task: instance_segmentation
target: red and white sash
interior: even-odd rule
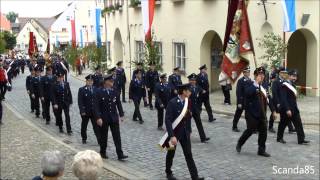
[[[174,129],[175,131],[175,129],[180,123],[184,117],[187,112],[188,108],[188,98],[185,98],[184,106],[181,113],[180,114],[172,124],[173,131]],[[169,149],[174,147],[175,146],[171,144],[170,139],[168,136],[168,133],[166,132],[158,144],[161,149]]]
[[[286,82],[284,82],[283,85],[286,86],[289,90],[293,92],[296,97],[297,95],[297,89],[296,91],[295,87],[293,87],[290,83]]]

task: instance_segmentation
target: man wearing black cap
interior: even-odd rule
[[[232,130],[235,132],[240,132],[240,131],[237,126],[238,123],[240,118],[243,111],[244,106],[245,102],[245,88],[246,88],[248,84],[252,83],[252,81],[250,78],[250,67],[248,67],[243,70],[243,77],[238,80],[236,89],[237,105],[236,111],[234,116]]]
[[[36,117],[39,118],[40,112],[40,101],[39,103],[40,97],[40,86],[41,74],[41,70],[40,66],[39,66],[35,68],[36,73],[35,76],[31,80],[30,92],[34,102],[34,106],[36,113]]]
[[[118,61],[116,65],[117,65],[116,73],[119,78],[119,90],[118,88],[119,93],[122,93],[122,102],[126,103],[124,102],[126,102],[125,97],[125,90],[126,78],[125,71],[123,67],[123,61]]]
[[[121,85],[121,77],[119,76],[118,75],[116,70],[118,69],[116,67],[112,67],[114,68],[109,69],[108,74],[111,74],[113,79],[113,88],[117,93],[118,98],[120,99],[120,94],[122,86]],[[122,104],[120,104],[121,106],[122,109]]]
[[[96,69],[95,67],[95,73],[93,75],[93,86],[97,87],[95,88],[99,88],[101,87],[103,83],[103,79],[101,71],[101,69],[100,65],[97,65]]]
[[[189,84],[184,84],[176,86],[178,95],[170,100],[166,109],[165,119],[165,123],[168,135],[170,138],[170,144],[174,145],[174,148],[167,151],[166,160],[166,167],[165,171],[168,179],[173,180],[177,179],[173,175],[173,173],[171,169],[175,152],[176,147],[179,140],[182,147],[183,152],[187,163],[188,169],[193,180],[201,180],[205,178],[199,178],[197,169],[192,155],[190,135],[191,131],[191,110],[189,106],[189,101],[188,104],[188,108],[186,113],[181,121],[179,126],[173,130],[172,124],[178,117],[182,112],[184,107],[185,99],[189,97],[191,93]]]
[[[142,66],[144,64],[141,62],[137,62],[136,65],[136,69],[133,71],[132,76],[132,80],[136,78],[136,74],[137,74],[139,70],[141,74],[141,78],[145,86],[146,78],[145,80],[146,75],[145,71]],[[144,103],[144,107],[147,107],[148,106],[147,99],[145,98],[143,99]],[[145,88],[146,90],[146,87]]]
[[[63,129],[62,112],[63,111],[65,115],[65,119],[66,127],[68,135],[71,135],[72,133],[70,121],[69,109],[71,104],[73,103],[72,98],[72,96],[70,88],[69,83],[64,81],[64,74],[60,73],[57,76],[57,81],[53,87],[52,94],[52,98],[55,115],[57,124],[58,124],[60,133],[63,133]]]
[[[143,120],[140,111],[140,107],[139,109],[141,99],[146,97],[145,89],[145,85],[142,79],[142,72],[140,71],[136,71],[136,75],[135,79],[132,79],[130,83],[129,90],[129,99],[132,100],[133,100],[135,108],[133,116],[133,121],[137,121],[137,117],[139,119],[139,123],[142,124],[143,124],[144,121]]]
[[[209,83],[208,79],[206,63],[199,68],[200,72],[197,77],[197,85],[204,90],[205,90],[205,93],[200,94],[200,106],[201,107],[203,103],[205,107],[208,114],[209,120],[209,122],[212,122],[216,120],[217,119],[213,117],[213,114],[212,109],[210,104],[209,89]],[[200,108],[200,113],[201,111],[201,109],[203,108]]]
[[[190,87],[191,94],[189,98],[191,101],[192,106],[191,104],[192,117],[194,118],[199,134],[201,142],[204,143],[211,139],[207,137],[206,136],[203,127],[200,115],[201,109],[201,98],[200,100],[201,94],[203,94],[207,92],[200,87],[196,85],[198,76],[194,73],[192,73],[192,74],[188,76]]]
[[[33,100],[32,95],[30,91],[31,91],[31,81],[34,76],[35,78],[35,72],[34,68],[30,68],[30,75],[27,76],[26,81],[26,89],[29,96],[30,102],[31,113],[33,113],[35,109],[34,104],[34,98]]]
[[[91,121],[94,133],[98,140],[97,132],[97,128],[96,121],[94,117],[94,97],[96,96],[97,92],[97,88],[93,86],[93,76],[94,75],[90,74],[89,75],[85,77],[86,81],[86,85],[80,88],[79,87],[78,96],[78,105],[82,121],[81,124],[81,131],[82,143],[86,145],[87,135],[87,127],[89,120]]]
[[[255,130],[259,131],[258,142],[258,155],[266,157],[270,157],[270,154],[266,153],[266,147],[265,143],[267,138],[266,112],[268,97],[266,91],[262,86],[263,80],[265,76],[265,69],[262,67],[258,67],[254,72],[254,80],[252,83],[248,83],[247,87],[245,89],[245,97],[246,95],[245,104],[245,116],[247,124],[247,128],[239,139],[236,148],[237,152],[241,152],[241,147],[245,144],[246,140],[252,135]]]
[[[51,99],[52,94],[51,91],[53,86],[56,81],[56,79],[52,74],[52,69],[49,65],[47,68],[46,66],[46,75],[41,77],[40,86],[40,91],[41,101],[43,106],[42,107],[45,119],[46,119],[46,124],[49,124],[50,122],[50,103],[52,103],[52,97]]]
[[[155,70],[155,64],[151,62],[152,63],[149,63],[150,68],[149,69],[146,74],[146,85],[148,93],[148,97],[150,109],[153,110],[152,100],[152,96],[154,92],[155,85],[159,82],[159,76],[158,71]]]
[[[307,144],[310,142],[306,140],[305,141],[305,136],[302,124],[299,110],[297,104],[297,92],[295,84],[294,84],[297,79],[297,71],[293,70],[289,71],[289,76],[288,80],[282,83],[280,93],[280,117],[281,115],[279,126],[278,125],[277,142],[279,142],[284,144],[287,142],[283,140],[283,136],[285,128],[289,121],[291,121],[294,125],[296,129],[297,133],[298,140],[298,144]]]
[[[120,133],[119,122],[124,120],[124,113],[122,108],[120,99],[118,97],[118,93],[113,88],[113,79],[111,74],[104,77],[104,81],[103,86],[98,92],[95,99],[94,108],[94,113],[96,120],[98,126],[97,131],[99,139],[98,141],[100,146],[100,153],[102,158],[107,159],[108,157],[106,153],[107,144],[108,138],[108,131],[109,127],[110,127],[114,142],[116,148],[116,152],[119,160],[123,160],[129,157],[124,155],[122,150]]]
[[[158,130],[164,130],[162,126],[163,126],[164,109],[166,108],[168,103],[170,99],[171,93],[171,88],[169,84],[167,82],[167,78],[166,74],[162,74],[161,76],[160,74],[160,82],[158,82],[155,86],[155,106],[157,110],[158,120]]]
[[[177,90],[177,86],[182,84],[179,67],[175,67],[173,70],[173,75],[172,73],[169,77],[169,80],[168,81],[170,85],[172,88],[171,98],[176,97],[178,94]]]

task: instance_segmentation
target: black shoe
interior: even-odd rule
[[[217,119],[213,117],[214,118],[210,118],[209,121],[209,122],[213,122]]]
[[[126,155],[121,155],[123,156],[119,156],[118,159],[120,161],[122,161],[128,158],[128,156]]]
[[[277,139],[277,142],[279,142],[283,144],[286,144],[286,141],[282,139]]]
[[[46,125],[49,125],[50,123],[50,121],[46,121]]]
[[[108,159],[108,157],[105,153],[100,153],[101,157],[101,158],[106,159]]]
[[[82,144],[86,144],[86,140],[82,140]]]
[[[241,147],[239,143],[236,145],[236,150],[239,154],[241,151]]]
[[[59,132],[62,133],[64,132],[62,128],[59,128]]]
[[[144,107],[148,107],[148,104],[146,103],[145,102]]]
[[[68,131],[67,133],[70,137],[73,133],[72,131]]]
[[[153,107],[151,105],[150,110],[153,110]]]
[[[137,119],[133,118],[132,120],[135,121],[139,121]]]
[[[174,174],[167,174],[167,176],[166,176],[168,180],[177,180],[177,178],[172,175]]]
[[[39,115],[36,115],[36,118],[39,118]]]
[[[311,142],[307,140],[303,140],[303,141],[297,143],[300,145],[306,145],[310,143]]]
[[[140,120],[139,123],[142,124],[145,122],[142,120]]]
[[[240,130],[236,127],[237,128],[232,128],[232,131],[236,132],[240,132]]]
[[[201,140],[201,143],[204,143],[210,140],[210,138],[208,137],[204,138],[206,139]]]
[[[30,113],[34,113],[34,110],[31,110]]]
[[[273,133],[277,133],[276,132],[273,128],[269,128],[269,132]]]
[[[160,131],[164,131],[163,127],[158,127],[157,129]]]
[[[258,152],[257,154],[260,156],[266,157],[270,157],[271,155],[265,152]]]
[[[256,134],[257,134],[257,131],[255,130],[251,133]]]
[[[195,179],[197,180],[204,180],[206,178],[202,177],[198,177],[198,178]]]
[[[124,100],[121,102],[126,103],[128,102]]]

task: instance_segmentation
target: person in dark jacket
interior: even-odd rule
[[[204,143],[210,140],[210,138],[206,137],[206,135],[204,131],[200,115],[201,109],[201,98],[200,100],[201,94],[203,94],[207,92],[200,87],[196,85],[198,76],[194,73],[192,73],[192,74],[188,76],[190,87],[191,94],[189,98],[190,101],[191,99],[191,108],[192,116],[196,124],[196,126],[198,130],[201,142]]]
[[[179,67],[175,67],[173,70],[173,74],[170,75],[168,81],[170,85],[172,88],[171,98],[176,97],[178,95],[177,91],[177,87],[182,84],[180,72],[180,68]]]
[[[56,81],[56,77],[52,75],[52,67],[48,66],[47,68],[46,66],[46,75],[41,77],[40,86],[40,95],[43,106],[42,107],[44,116],[46,120],[46,124],[49,124],[50,122],[50,105],[52,102],[52,91],[51,93],[52,88]]]
[[[143,124],[144,121],[143,120],[140,111],[140,105],[141,99],[145,99],[146,97],[145,89],[145,85],[142,79],[142,72],[137,70],[135,79],[132,79],[132,80],[129,87],[129,97],[130,101],[133,100],[135,108],[133,116],[133,121],[137,121],[137,117],[139,119],[139,123],[142,124]]]
[[[204,90],[205,90],[205,93],[200,94],[200,98],[201,102],[200,101],[200,106],[202,106],[203,103],[205,107],[208,114],[209,120],[209,122],[212,122],[216,120],[217,119],[213,117],[212,107],[211,109],[210,101],[209,92],[210,94],[209,86],[209,82],[207,72],[207,70],[206,63],[199,68],[200,72],[197,77],[197,85]],[[203,108],[200,108],[200,109],[201,110]]]
[[[116,65],[117,65],[116,73],[120,80],[119,85],[119,90],[118,88],[119,93],[122,93],[122,102],[126,103],[125,96],[125,90],[126,80],[126,76],[125,71],[123,67],[123,61],[118,61]]]
[[[78,89],[78,105],[82,121],[81,124],[81,131],[82,143],[86,145],[87,135],[87,127],[89,120],[91,121],[94,133],[96,136],[99,143],[99,139],[97,135],[97,127],[96,120],[94,117],[94,99],[97,94],[98,90],[98,88],[94,87],[93,84],[93,76],[94,75],[90,74],[85,77],[86,81],[86,85]]]
[[[110,127],[114,142],[116,149],[117,156],[120,161],[129,157],[125,155],[122,150],[120,132],[119,121],[124,121],[124,113],[122,108],[120,99],[118,97],[117,93],[113,88],[113,80],[112,75],[107,75],[104,79],[104,84],[103,88],[99,90],[95,99],[94,108],[95,117],[97,121],[99,137],[100,153],[102,158],[107,159],[108,157],[106,153],[107,144],[108,138],[108,131],[109,127]]]
[[[269,132],[274,133],[276,132],[273,127],[274,123],[274,119],[275,120],[273,115],[271,114],[270,113],[269,122],[268,128]],[[277,76],[277,74],[273,73],[271,73],[270,76],[270,86],[271,84],[272,85],[275,80],[276,80]],[[273,103],[274,103],[273,97],[271,96],[269,96],[269,100],[271,104],[272,103],[276,111],[277,111],[277,109]],[[271,90],[272,90],[272,86],[271,86]]]
[[[157,82],[158,84],[159,80],[159,74],[157,70],[155,70],[155,64],[153,63],[151,63],[149,64],[150,68],[147,72],[146,75],[146,85],[148,93],[148,98],[149,102],[150,110],[153,110],[152,99],[152,95],[153,97],[154,89]]]
[[[189,84],[184,84],[176,86],[176,88],[178,95],[170,100],[167,106],[166,110],[165,119],[165,123],[168,135],[170,138],[170,143],[175,147],[172,149],[167,151],[166,160],[166,166],[165,170],[167,179],[172,180],[176,180],[171,169],[173,163],[173,159],[175,155],[175,151],[178,141],[180,142],[187,164],[188,169],[192,179],[195,180],[201,180],[205,178],[199,177],[198,173],[193,157],[192,153],[190,136],[191,130],[191,110],[188,104],[186,113],[181,121],[179,126],[175,129],[173,129],[172,124],[178,117],[182,112],[184,108],[185,99],[189,97],[191,93],[189,88]]]
[[[40,112],[40,91],[41,75],[41,67],[39,66],[35,68],[36,74],[34,75],[36,76],[31,79],[31,83],[30,90],[31,96],[34,102],[34,107],[36,112],[35,113],[37,118],[39,118]]]
[[[101,67],[98,65],[95,69],[95,73],[93,75],[93,87],[94,85],[97,89],[98,88],[102,87],[103,83],[103,79],[101,71]]]
[[[162,74],[160,77],[160,82],[158,82],[155,86],[155,106],[157,110],[158,120],[158,130],[164,130],[162,126],[163,126],[164,110],[166,109],[167,105],[170,100],[171,92],[171,88],[167,81],[167,77],[166,74]]]
[[[297,132],[298,144],[307,144],[310,142],[306,140],[305,141],[305,136],[302,123],[301,121],[300,112],[297,103],[297,92],[295,84],[294,84],[297,79],[297,71],[293,70],[289,71],[289,76],[288,81],[284,81],[281,85],[280,94],[280,117],[281,115],[279,126],[278,125],[277,142],[279,142],[285,144],[286,142],[287,141],[283,140],[283,136],[285,128],[289,121],[293,123],[295,127]]]
[[[248,138],[252,135],[255,130],[259,131],[258,140],[258,155],[266,157],[271,157],[266,151],[266,145],[265,145],[267,137],[266,113],[267,108],[268,96],[265,90],[262,85],[265,74],[265,69],[262,67],[258,67],[254,72],[254,81],[246,86],[245,91],[245,116],[247,124],[247,128],[239,139],[236,148],[237,152],[240,153],[242,147],[245,143]]]
[[[32,95],[30,91],[31,87],[31,81],[34,76],[35,78],[35,72],[34,68],[31,68],[30,71],[30,75],[27,76],[26,81],[26,89],[29,96],[30,102],[31,113],[34,113],[35,108],[34,105],[34,101],[31,95]]]
[[[235,132],[240,132],[240,131],[237,126],[238,123],[242,113],[244,109],[245,104],[244,99],[245,101],[245,95],[244,91],[247,85],[251,83],[252,81],[250,78],[250,67],[248,67],[243,70],[243,77],[238,80],[236,88],[237,106],[236,111],[234,116],[232,130]]]
[[[137,64],[136,62],[136,68],[133,72],[132,75],[132,79],[135,79],[136,77],[136,75],[139,71],[141,74],[141,78],[144,84],[146,90],[146,73],[142,66],[143,64],[142,62],[138,62]],[[147,99],[145,98],[143,99],[144,103],[144,107],[147,107],[148,106]]]
[[[62,111],[64,112],[65,118],[66,127],[68,135],[72,135],[72,131],[70,121],[69,109],[73,102],[69,83],[65,81],[64,80],[64,73],[63,75],[62,73],[57,75],[57,81],[53,87],[52,94],[52,98],[56,119],[57,125],[58,123],[60,133],[63,133],[63,131]]]

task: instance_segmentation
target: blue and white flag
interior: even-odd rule
[[[284,32],[292,32],[296,30],[296,26],[295,11],[295,0],[282,0],[282,5],[284,13]]]
[[[101,46],[101,37],[100,26],[101,10],[100,8],[96,8],[95,10],[95,14],[96,30],[96,35],[97,47],[100,48]]]
[[[80,44],[81,48],[85,47],[83,45],[83,29],[80,29]]]

